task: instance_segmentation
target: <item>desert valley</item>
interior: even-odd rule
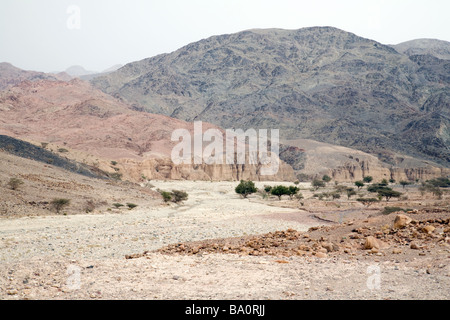
[[[64,72],[47,73],[20,69],[7,62],[0,63],[0,299],[336,299],[450,299],[450,42],[421,39],[394,45],[383,44],[330,26],[296,29],[255,29],[212,37],[184,46],[177,50],[95,73],[76,66]],[[178,128],[193,135],[200,120],[204,131],[279,129],[278,171],[272,175],[262,175],[263,163],[174,163],[172,152],[179,141],[171,137]],[[206,150],[209,144],[203,140],[199,151]]]

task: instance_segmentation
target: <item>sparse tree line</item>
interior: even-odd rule
[[[320,200],[329,199],[340,199],[343,194],[349,200],[354,196],[360,195],[356,200],[362,203],[367,207],[384,199],[388,202],[391,198],[398,198],[402,197],[403,193],[394,190],[388,185],[395,182],[394,178],[389,180],[385,179],[378,183],[372,183],[373,179],[371,176],[365,176],[362,181],[357,181],[354,183],[355,187],[351,187],[339,185],[336,181],[332,191],[318,193],[314,193],[312,197]],[[303,199],[303,195],[299,193],[300,189],[296,186],[282,186],[284,185],[270,186],[266,185],[263,190],[258,190],[253,182],[241,180],[239,184],[235,189],[235,192],[246,198],[251,194],[259,192],[265,199],[269,195],[277,196],[280,201],[283,195],[288,195],[291,200],[295,198],[299,200]],[[431,193],[439,199],[442,199],[443,192],[440,188],[446,188],[450,187],[450,180],[447,178],[437,178],[422,183],[419,190],[423,196],[426,192]],[[316,191],[327,186],[331,179],[329,176],[325,175],[320,179],[315,179],[311,181],[311,187],[310,191]],[[365,197],[360,191],[365,185],[368,192],[375,195],[372,197]],[[414,182],[404,181],[399,182],[403,189]],[[293,183],[297,185],[299,181]]]

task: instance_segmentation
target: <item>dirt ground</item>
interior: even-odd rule
[[[380,214],[385,202],[367,208],[356,201],[341,199],[334,201],[321,201],[311,198],[312,192],[307,184],[300,185],[304,196],[303,204],[296,200],[262,198],[258,193],[242,200],[234,191],[237,182],[151,181],[155,188],[164,190],[179,189],[189,192],[189,199],[181,205],[161,203],[118,212],[104,211],[91,214],[37,216],[16,218],[2,218],[0,225],[0,299],[157,299],[161,300],[184,299],[288,299],[292,300],[315,299],[450,299],[450,217],[447,194],[440,200],[429,198],[426,202],[414,188],[406,190],[408,200],[390,201],[387,205],[415,209],[408,212],[395,212],[388,215]],[[394,220],[398,214],[404,214],[412,219],[402,228],[394,228]],[[257,187],[261,188],[266,184],[277,184],[257,182]]]

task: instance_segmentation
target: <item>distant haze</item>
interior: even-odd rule
[[[183,0],[161,1],[137,0],[38,0],[1,0],[0,5],[0,62],[9,62],[22,69],[48,72],[63,71],[72,66],[81,66],[85,69],[100,72],[118,64],[122,64],[173,51],[189,43],[218,34],[226,34],[254,28],[273,28],[296,29],[312,26],[333,26],[385,44],[395,44],[419,38],[430,38],[450,41],[450,23],[448,17],[450,2],[446,0],[372,0],[368,1],[346,0],[322,0],[314,1],[292,0],[244,0],[201,0],[187,1]]]

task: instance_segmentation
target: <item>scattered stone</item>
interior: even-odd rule
[[[406,227],[407,225],[411,223],[412,219],[406,215],[402,214],[398,214],[395,219],[394,222],[394,228],[397,229],[402,229]]]
[[[419,250],[420,248],[418,244],[414,242],[413,241],[410,245],[410,248],[415,250]]]
[[[375,248],[379,249],[380,248],[380,244],[378,240],[374,237],[372,236],[368,236],[370,237],[367,237],[364,244],[364,248],[367,249],[371,249]]]
[[[327,256],[327,254],[322,252],[317,252],[315,255],[316,257],[321,258],[326,258]]]
[[[433,233],[433,232],[435,229],[435,227],[430,225],[428,225],[422,228],[422,232],[429,234]]]

